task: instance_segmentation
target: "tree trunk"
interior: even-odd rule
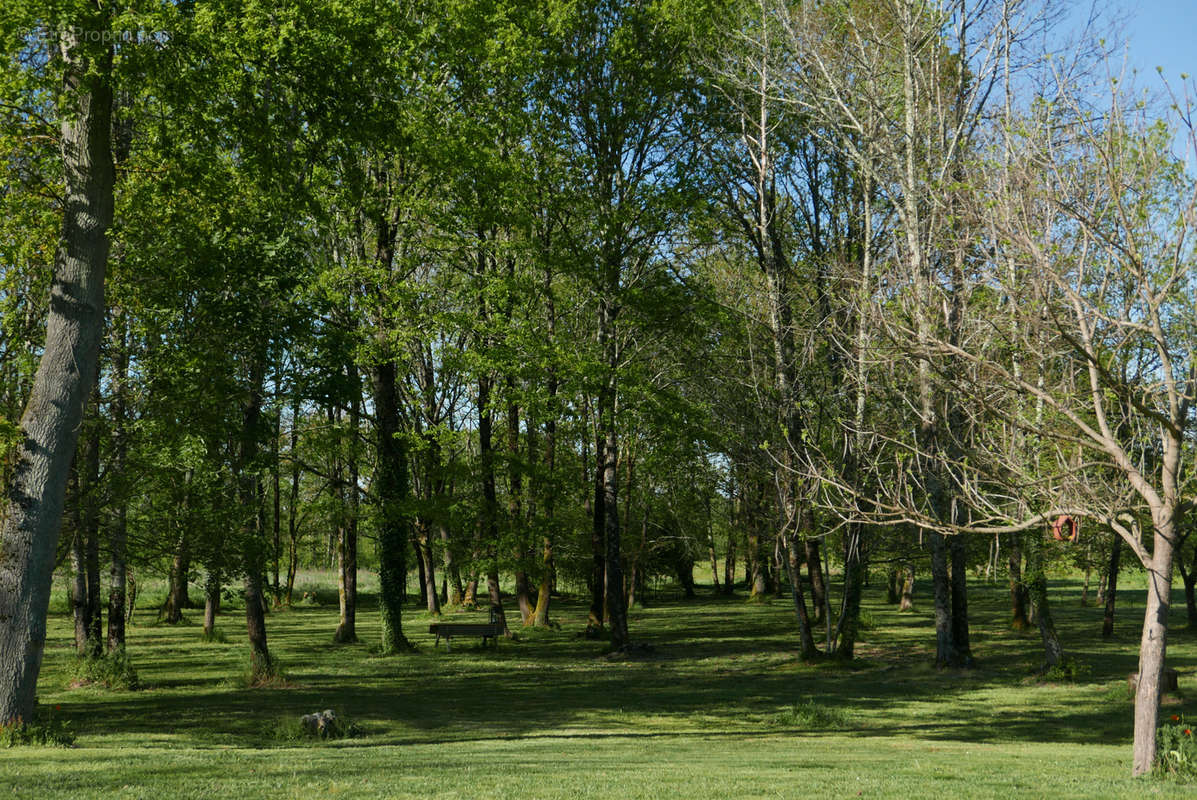
[[[1021,630],[1027,628],[1030,624],[1027,614],[1028,594],[1021,572],[1023,535],[1020,531],[1010,534],[1010,553],[1008,558],[1011,604],[1012,613],[1011,620],[1011,626],[1015,629]]]
[[[1028,580],[1027,585],[1036,623],[1040,631],[1045,653],[1045,672],[1063,662],[1063,649],[1052,616],[1048,599],[1043,549],[1042,532],[1030,531],[1026,540]]]
[[[209,569],[205,581],[205,602],[203,628],[203,636],[207,639],[211,639],[215,633],[216,615],[220,612],[222,580],[219,569]]]
[[[442,522],[438,522],[439,535],[442,543],[443,567],[448,589],[447,594],[447,605],[456,607],[464,604],[464,590],[459,569],[453,555],[448,526]]]
[[[915,578],[915,573],[913,565],[907,565],[904,569],[904,578],[902,582],[901,599],[899,605],[899,612],[905,612],[912,611],[914,607],[913,595]]]
[[[91,627],[87,597],[87,579],[83,537],[80,525],[75,531],[72,538],[70,555],[72,575],[71,599],[73,612],[75,648],[78,656],[82,657],[88,655],[88,633]]]
[[[729,528],[728,532],[727,545],[724,562],[724,572],[723,593],[727,595],[734,595],[735,587],[735,573],[737,552],[736,551],[736,527],[734,523]]]
[[[424,527],[417,536],[417,543],[422,561],[425,565],[424,586],[426,609],[431,616],[439,616],[441,611],[436,584],[436,576],[431,545],[431,527]]]
[[[1186,600],[1187,624],[1190,629],[1197,630],[1197,568],[1185,574],[1183,580],[1184,591]]]
[[[1161,678],[1165,665],[1167,642],[1167,620],[1169,609],[1173,566],[1174,508],[1153,511],[1154,531],[1152,557],[1146,566],[1148,581],[1145,614],[1141,637],[1138,681],[1135,698],[1134,721],[1133,775],[1137,776],[1149,773],[1155,764],[1157,753],[1156,733],[1158,726],[1161,691]]]
[[[800,657],[805,661],[815,658],[818,654],[813,638],[812,628],[809,618],[801,583],[801,563],[798,556],[798,545],[791,536],[786,536],[787,569],[791,587],[791,596],[799,623],[799,633]]]
[[[380,608],[382,616],[382,643],[384,652],[392,653],[411,649],[402,631],[402,610],[406,570],[407,522],[402,508],[408,496],[408,471],[406,447],[400,435],[400,424],[395,364],[382,359],[372,370],[377,446],[377,464],[373,480],[374,493],[380,508],[379,545]]]
[[[974,662],[971,652],[967,598],[967,552],[963,536],[955,535],[950,538],[949,549],[951,560],[951,606],[952,642],[956,655],[958,666],[971,666]]]
[[[262,586],[268,543],[265,539],[261,509],[261,494],[257,475],[252,471],[259,447],[261,420],[263,370],[259,361],[253,358],[250,367],[249,401],[246,405],[237,468],[237,479],[239,500],[244,517],[242,524],[242,567],[244,574],[246,628],[251,649],[251,680],[255,683],[271,679],[277,674],[268,647]],[[259,512],[250,516],[248,509],[258,508]]]
[[[289,455],[291,462],[288,523],[288,562],[285,593],[285,603],[289,608],[292,604],[298,563],[298,536],[300,473],[300,464],[297,451],[298,447],[300,407],[299,393],[295,392],[291,405],[289,440]]]
[[[36,688],[46,636],[46,618],[65,491],[86,402],[94,383],[104,314],[104,282],[109,249],[107,232],[112,220],[115,175],[111,147],[112,88],[109,81],[112,62],[111,38],[82,40],[81,31],[108,31],[108,5],[85,17],[59,26],[63,76],[61,137],[65,182],[62,234],[55,258],[45,341],[36,375],[20,422],[21,442],[0,512],[0,723],[33,717]]]
[[[100,400],[98,387],[93,390],[92,411],[85,423],[86,439],[84,446],[84,463],[81,475],[82,531],[84,535],[84,552],[86,572],[87,635],[88,657],[102,656],[104,644],[99,552],[100,524],[100,429],[99,410]]]
[[[1120,568],[1120,556],[1122,545],[1122,538],[1115,532],[1113,540],[1107,574],[1102,632],[1102,637],[1108,639],[1113,635],[1114,627],[1118,576]]]
[[[163,620],[168,624],[177,624],[181,621],[183,609],[189,604],[188,590],[190,566],[190,547],[187,527],[189,522],[185,514],[188,503],[184,501],[184,516],[181,521],[179,534],[177,539],[168,577],[168,595],[163,608]]]
[[[745,500],[744,515],[747,526],[747,559],[750,566],[750,602],[761,602],[767,598],[769,579],[769,573],[762,532],[764,526],[763,499],[764,488],[762,485],[759,492],[752,492]]]
[[[123,315],[117,315],[114,337],[111,414],[113,419],[113,448],[112,467],[117,485],[114,515],[109,527],[110,571],[107,652],[114,653],[124,648],[126,637],[126,601],[127,567],[126,562],[128,490],[124,482],[127,457],[127,421],[126,390],[128,359],[128,338]]]
[[[811,601],[814,608],[814,616],[813,625],[825,624],[825,610],[827,602],[827,596],[819,549],[819,540],[808,538],[805,542],[805,561],[811,588]]]
[[[839,623],[840,637],[835,653],[838,658],[849,662],[854,656],[854,649],[859,631],[860,609],[863,584],[863,560],[861,556],[863,532],[863,526],[855,524],[848,527],[844,537],[844,594],[843,609]]]
[[[931,560],[934,602],[934,612],[936,636],[936,667],[955,666],[957,660],[953,640],[951,593],[948,564],[947,545],[944,535],[935,531],[928,531],[927,535],[931,544]]]
[[[592,555],[590,577],[588,583],[590,591],[590,603],[586,633],[590,637],[599,636],[604,629],[605,585],[605,564],[604,537],[606,529],[603,483],[604,443],[596,424],[596,456],[595,463],[591,545]]]
[[[617,471],[618,441],[616,416],[618,355],[615,325],[618,312],[613,294],[618,282],[611,280],[608,275],[607,295],[599,301],[598,339],[604,355],[605,382],[599,393],[597,405],[598,418],[604,446],[601,453],[599,470],[602,483],[603,530],[605,539],[606,612],[610,623],[611,646],[614,651],[622,651],[629,642],[621,553],[621,534],[618,510],[618,475]]]

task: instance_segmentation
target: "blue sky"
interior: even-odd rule
[[[1158,65],[1164,67],[1164,76],[1175,85],[1182,72],[1197,77],[1197,0],[1115,0],[1113,7],[1125,16],[1128,64],[1138,68],[1142,84],[1149,87],[1156,79],[1155,70]]]

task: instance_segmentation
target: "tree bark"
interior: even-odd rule
[[[56,252],[45,343],[36,376],[20,424],[22,438],[0,515],[0,724],[18,718],[31,720],[46,634],[46,617],[67,479],[75,452],[84,406],[94,384],[104,313],[104,281],[109,251],[108,230],[112,221],[115,178],[111,145],[112,91],[110,81],[112,54],[111,41],[84,41],[78,32],[109,29],[107,5],[74,24],[61,26],[60,47],[64,67],[61,136],[65,181],[65,199],[61,240]]]
[[[904,578],[902,582],[901,599],[899,605],[899,612],[913,611],[914,607],[913,595],[915,578],[915,573],[913,565],[907,565],[904,569]]]
[[[1028,576],[1027,585],[1036,623],[1040,631],[1045,653],[1045,671],[1062,663],[1064,655],[1062,645],[1055,627],[1048,599],[1043,549],[1042,533],[1038,531],[1030,531],[1026,538]]]
[[[1148,581],[1145,613],[1140,646],[1139,675],[1135,698],[1134,723],[1133,774],[1137,776],[1149,773],[1155,764],[1157,753],[1156,732],[1158,728],[1162,673],[1164,669],[1167,645],[1167,619],[1169,611],[1173,564],[1173,542],[1176,511],[1174,507],[1153,510],[1154,530],[1152,556],[1146,565]],[[1179,445],[1173,441],[1172,446],[1178,449]]]
[[[811,588],[811,600],[814,611],[813,625],[825,624],[825,610],[827,602],[827,596],[820,554],[819,540],[807,538],[805,542],[805,563]]]
[[[188,590],[190,567],[190,545],[187,527],[189,523],[186,514],[188,504],[185,499],[183,506],[184,512],[168,576],[168,595],[162,611],[164,621],[168,624],[177,624],[181,621],[183,609],[189,604]]]
[[[1114,629],[1118,574],[1120,569],[1120,559],[1122,544],[1122,538],[1114,532],[1107,574],[1102,631],[1102,637],[1108,639],[1113,635]]]
[[[392,653],[411,649],[402,631],[402,608],[406,570],[407,524],[402,505],[408,498],[408,471],[406,446],[400,436],[400,423],[395,364],[384,360],[373,366],[372,376],[378,456],[373,482],[374,494],[380,506],[379,543],[380,608],[382,615],[382,643],[384,652]]]
[[[969,629],[969,622],[967,598],[967,552],[963,536],[955,535],[950,538],[949,549],[951,560],[951,605],[952,643],[956,654],[957,664],[961,666],[971,666],[974,662],[971,652]]]
[[[88,633],[91,627],[87,597],[87,579],[82,531],[80,525],[73,531],[70,554],[72,577],[71,599],[73,614],[75,649],[78,656],[82,657],[88,655]]]
[[[110,569],[107,650],[111,654],[124,648],[126,639],[127,531],[128,489],[124,482],[127,458],[127,418],[126,389],[128,365],[128,335],[123,314],[118,316],[114,335],[111,413],[113,420],[113,444],[112,467],[117,485],[114,512],[109,528]]]
[[[203,636],[207,639],[211,639],[215,634],[216,617],[220,610],[222,581],[220,571],[216,569],[209,569],[205,581],[205,602],[203,628]]]
[[[238,494],[243,515],[242,530],[242,567],[244,574],[245,608],[246,628],[251,649],[251,679],[254,683],[272,679],[276,674],[276,669],[269,651],[266,628],[264,599],[262,589],[268,543],[262,525],[263,519],[260,509],[261,498],[258,478],[254,471],[254,463],[258,456],[261,421],[263,369],[255,358],[251,361],[249,397],[245,409],[237,469]],[[250,514],[248,509],[258,509],[260,513]]]
[[[599,636],[604,629],[605,585],[606,576],[605,571],[604,537],[606,528],[603,484],[604,440],[598,432],[598,425],[596,420],[595,462],[591,546],[591,569],[589,578],[590,602],[586,632],[589,637]]]
[[[599,393],[597,408],[600,427],[604,440],[600,470],[602,477],[604,534],[605,538],[606,610],[610,625],[611,646],[614,651],[622,651],[629,643],[629,637],[621,553],[621,534],[618,510],[618,442],[616,412],[617,392],[617,375],[619,363],[615,326],[618,309],[612,297],[618,281],[611,281],[609,275],[607,296],[600,298],[599,306],[598,339],[603,351],[606,371],[605,382]]]
[[[936,640],[936,667],[955,666],[957,660],[953,639],[951,592],[946,541],[944,535],[935,531],[927,531],[931,547],[931,567],[933,587]]]
[[[1010,551],[1008,559],[1011,605],[1011,625],[1014,629],[1021,630],[1027,628],[1030,624],[1027,614],[1028,594],[1021,570],[1023,556],[1022,551],[1023,533],[1017,532],[1010,535]]]

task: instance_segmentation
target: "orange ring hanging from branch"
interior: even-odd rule
[[[1058,541],[1067,541],[1075,543],[1079,537],[1079,520],[1069,515],[1061,515],[1054,521],[1052,529],[1054,538]]]

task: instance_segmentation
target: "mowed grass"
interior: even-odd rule
[[[701,591],[698,600],[663,602],[631,613],[633,636],[654,646],[652,655],[632,660],[606,658],[603,643],[580,638],[586,611],[580,603],[555,603],[556,631],[523,631],[492,649],[461,639],[451,652],[433,648],[426,613],[408,613],[404,628],[419,651],[410,655],[380,656],[376,597],[366,592],[358,615],[359,645],[333,645],[337,600],[331,576],[309,575],[306,603],[268,615],[270,647],[285,669],[288,682],[277,688],[245,689],[248,656],[242,616],[231,610],[219,620],[227,642],[201,643],[198,610],[183,626],[160,625],[155,609],[141,610],[129,632],[129,649],[145,689],[133,692],[71,687],[71,623],[64,613],[53,613],[39,693],[41,705],[69,722],[79,739],[74,749],[20,748],[0,752],[0,787],[10,797],[527,797],[793,797],[820,792],[832,797],[1068,797],[1193,796],[1194,786],[1130,779],[1131,707],[1124,680],[1136,667],[1142,588],[1122,592],[1118,634],[1108,643],[1099,638],[1101,610],[1080,607],[1077,582],[1053,582],[1054,611],[1067,649],[1092,671],[1076,684],[1045,684],[1032,677],[1042,658],[1038,632],[1008,630],[1005,585],[973,580],[970,611],[977,669],[939,672],[929,666],[934,641],[929,598],[920,593],[916,613],[898,614],[875,585],[865,595],[866,630],[854,664],[797,662],[793,613],[783,599],[759,606]],[[1197,674],[1197,636],[1185,630],[1180,589],[1168,662],[1181,672],[1181,696],[1169,698],[1165,711],[1197,719]],[[330,707],[359,723],[363,737],[333,742],[300,742],[286,736],[299,715]]]

